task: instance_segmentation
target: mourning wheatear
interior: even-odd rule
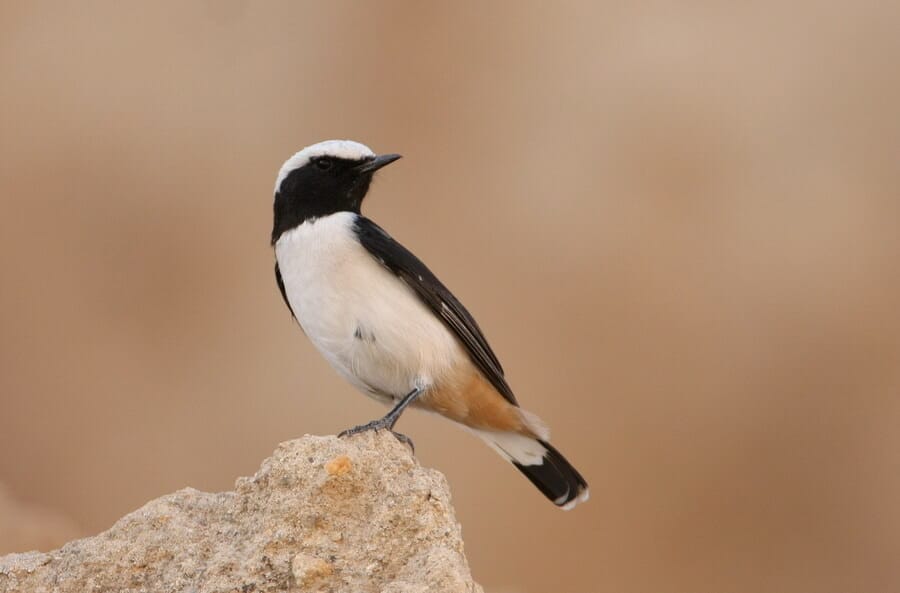
[[[384,418],[344,431],[345,436],[368,430],[392,429],[405,408],[410,405],[439,414],[473,431],[515,466],[556,505],[567,510],[588,498],[588,485],[576,469],[549,443],[548,428],[537,416],[519,407],[499,362],[475,320],[438,278],[414,255],[373,222],[360,214],[361,205],[376,171],[400,158],[397,154],[377,155],[361,143],[336,139],[308,146],[288,159],[278,173],[274,190],[274,222],[271,240],[276,255],[275,276],[284,301],[307,336],[338,373],[367,395],[393,407]]]

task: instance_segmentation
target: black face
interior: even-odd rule
[[[276,193],[274,203],[274,222],[272,234],[272,245],[286,231],[294,228],[308,220],[343,211],[358,213],[375,171],[399,158],[399,155],[384,155],[360,160],[350,160],[329,156],[316,157],[303,166],[292,171],[285,177]]]
[[[310,219],[325,216],[341,211],[360,212],[361,203],[369,187],[374,171],[361,171],[360,165],[366,161],[354,161],[325,156],[315,158],[303,166],[290,172],[282,182],[275,196],[274,205],[274,223],[272,237],[273,245],[282,233],[295,227]]]

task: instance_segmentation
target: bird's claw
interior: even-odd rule
[[[414,453],[415,449],[412,439],[405,435],[392,430],[393,423],[391,418],[383,418],[344,430],[338,434],[339,439],[359,434],[370,431],[388,430],[397,440],[409,446]]]

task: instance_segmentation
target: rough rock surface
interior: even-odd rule
[[[252,478],[238,478],[234,492],[206,493],[188,488],[160,498],[119,520],[111,529],[96,536],[71,542],[51,553],[14,554],[0,558],[0,592],[206,592],[319,591],[357,593],[482,592],[471,578],[445,478],[438,472],[420,467],[407,448],[387,433],[368,433],[348,439],[309,436],[282,444]]]

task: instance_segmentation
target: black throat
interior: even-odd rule
[[[274,245],[282,234],[310,220],[345,211],[359,214],[362,202],[371,183],[373,172],[360,172],[357,167],[363,162],[331,157],[320,157],[290,172],[277,188],[274,201],[274,213],[271,243]]]

